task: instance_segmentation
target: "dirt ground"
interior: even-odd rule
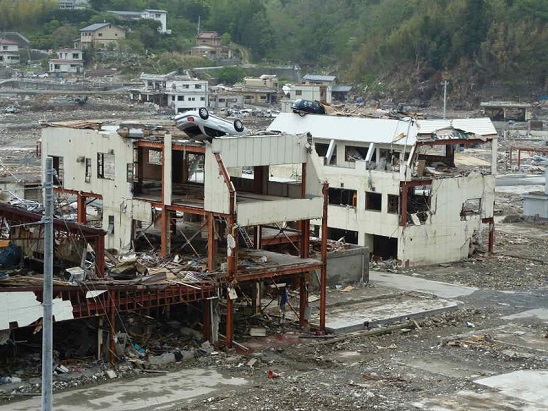
[[[548,244],[547,225],[540,221],[508,223],[503,221],[504,215],[516,215],[522,211],[519,194],[497,195],[496,209],[502,210],[496,225],[495,254],[479,254],[461,262],[409,269],[397,269],[397,273],[480,288],[489,296],[497,290],[515,294],[497,294],[492,298],[470,299],[461,309],[411,323],[353,333],[333,338],[301,338],[301,331],[288,326],[275,332],[264,341],[247,340],[254,348],[247,352],[228,350],[167,367],[214,367],[224,375],[246,378],[250,384],[236,388],[228,388],[213,396],[206,396],[174,409],[179,410],[340,410],[416,410],[413,404],[423,399],[454,393],[461,390],[481,391],[473,381],[479,377],[526,369],[546,369],[548,356],[539,347],[513,343],[510,336],[528,335],[542,341],[546,334],[546,323],[524,319],[517,323],[510,323],[501,316],[544,300],[548,278]],[[0,150],[5,175],[26,167],[30,170],[34,165],[34,147],[40,132],[39,122],[75,119],[126,119],[147,116],[168,117],[151,106],[128,106],[124,96],[91,96],[86,106],[73,103],[70,97],[54,96],[21,100],[18,114],[0,114]],[[14,165],[22,158],[29,159],[22,165]],[[263,128],[268,124],[256,123],[253,127]],[[377,266],[381,270],[394,269],[389,266]],[[97,379],[88,379],[86,383],[96,383]],[[71,384],[59,384],[58,388],[65,388]],[[8,98],[4,104],[12,103],[14,98]]]

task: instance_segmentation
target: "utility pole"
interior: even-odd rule
[[[446,80],[444,80],[443,84],[444,88],[443,103],[443,119],[446,119],[446,114],[447,96],[447,89],[448,81]]]
[[[45,171],[43,186],[44,192],[44,205],[45,207],[43,219],[44,229],[44,256],[43,279],[43,318],[42,341],[42,411],[52,411],[52,392],[53,330],[53,312],[52,308],[53,290],[53,175],[54,173],[52,157],[47,157]]]

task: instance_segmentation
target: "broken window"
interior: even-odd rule
[[[397,238],[375,235],[374,234],[373,239],[372,259],[376,261],[383,260],[392,260],[397,259],[398,247],[398,242]]]
[[[427,221],[430,213],[431,197],[431,186],[418,186],[408,191],[407,200],[407,211],[408,221],[416,225],[421,225]]]
[[[325,157],[327,153],[329,146],[329,144],[319,143],[315,143],[315,148],[318,155],[318,156],[323,157]]]
[[[352,244],[358,244],[358,232],[356,231],[342,229],[332,228],[328,228],[328,239]]]
[[[92,169],[92,159],[90,158],[85,158],[85,182],[88,183],[89,183],[91,179]]]
[[[470,220],[474,218],[479,218],[481,215],[481,198],[476,198],[472,199],[468,199],[463,203],[460,215],[462,221]]]
[[[356,207],[357,201],[357,191],[353,190],[338,188],[329,188],[329,204],[345,206],[349,206]]]
[[[345,160],[349,162],[354,162],[358,160],[365,160],[367,153],[368,148],[364,147],[350,146],[345,146]]]
[[[134,171],[135,165],[134,163],[127,163],[126,172],[127,183],[128,182],[133,183],[134,181],[135,169]]]
[[[387,196],[388,200],[387,209],[387,213],[394,214],[399,214],[399,195],[388,194]]]
[[[381,193],[371,192],[366,192],[366,204],[365,209],[368,210],[377,211],[381,211],[382,209],[382,195]]]
[[[97,153],[97,178],[108,179],[113,180],[115,176],[115,157],[113,153]]]
[[[61,187],[63,183],[64,173],[63,157],[56,156],[52,156],[53,167],[55,172],[53,177],[53,181],[54,185],[61,185]]]
[[[158,150],[148,150],[148,163],[150,164],[157,165],[161,165],[162,163],[162,152]]]

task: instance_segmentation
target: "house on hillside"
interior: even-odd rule
[[[79,49],[73,49],[65,48],[57,51],[57,58],[49,59],[48,64],[50,73],[59,73],[82,74],[84,71],[83,52]]]
[[[130,20],[151,19],[160,22],[160,26],[158,27],[158,31],[163,34],[171,34],[171,30],[167,30],[167,11],[163,10],[151,9],[144,9],[146,10],[136,12],[132,11],[108,11],[112,14],[119,18],[126,20]]]
[[[145,102],[151,102],[162,107],[170,107],[176,113],[180,113],[189,110],[197,109],[200,107],[207,107],[209,104],[209,87],[207,81],[194,78],[184,75],[177,75],[175,71],[164,75],[152,74],[141,74],[140,78],[143,83],[143,87],[130,90],[130,97],[132,101]]]
[[[111,23],[97,23],[88,26],[80,30],[81,37],[79,41],[77,41],[74,48],[85,50],[86,49],[92,47],[96,49],[106,49],[110,47],[118,48],[118,41],[125,38],[125,30]]]
[[[230,47],[222,45],[222,36],[218,33],[214,31],[206,31],[197,35],[196,40],[196,46],[191,48],[191,55],[194,56],[203,57],[213,59],[231,59],[233,56],[233,52]]]
[[[332,239],[343,239],[349,243],[367,246],[375,259],[393,260],[400,266],[432,264],[464,259],[477,249],[492,250],[494,242],[494,218],[495,178],[497,154],[497,133],[489,118],[443,120],[381,119],[320,115],[307,115],[303,117],[291,113],[281,113],[267,129],[271,131],[308,135],[322,161],[322,171],[329,182],[328,237]],[[463,148],[472,146],[484,149],[486,159],[469,158]]]
[[[10,65],[19,64],[20,60],[19,51],[19,45],[17,41],[3,38],[0,41],[0,63],[4,65]]]

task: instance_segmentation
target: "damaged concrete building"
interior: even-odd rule
[[[455,261],[466,258],[476,249],[492,250],[494,241],[494,208],[497,149],[497,133],[489,118],[442,120],[384,119],[321,115],[300,116],[283,112],[273,122],[267,130],[295,134],[308,134],[323,162],[323,172],[329,182],[329,238],[367,246],[375,259],[392,260],[399,266],[411,266]],[[487,158],[467,165],[462,164],[463,148],[472,146],[484,148]]]
[[[310,237],[311,220],[321,221],[326,231],[328,187],[321,174],[320,160],[305,136],[272,133],[246,137],[221,137],[209,142],[191,140],[169,122],[152,126],[139,122],[108,126],[95,122],[44,123],[41,138],[43,167],[47,156],[53,158],[55,189],[62,204],[76,203],[75,221],[56,220],[56,263],[71,274],[71,283],[57,282],[54,289],[58,320],[77,318],[98,318],[108,324],[103,350],[114,355],[119,313],[156,309],[169,312],[170,306],[194,303],[203,336],[215,344],[221,337],[228,346],[233,344],[235,307],[242,303],[257,315],[289,289],[298,296],[291,315],[302,327],[312,323],[321,331],[325,330],[325,299],[327,239]],[[25,225],[38,221],[41,215],[9,207],[1,211],[12,242],[32,251],[44,240],[40,227]],[[0,292],[15,298],[23,291],[39,306],[41,296],[40,279],[17,276],[0,283]],[[33,319],[5,307],[0,307],[4,326],[13,328],[31,325],[41,317],[38,312]],[[273,178],[271,170],[276,165],[291,165],[300,168],[302,179],[282,180]],[[310,272],[318,273],[320,300],[318,310],[311,310],[308,301]],[[141,276],[138,265],[145,266]],[[265,293],[271,301],[264,304]],[[129,273],[120,268],[132,267]],[[65,259],[58,252],[64,249]]]

